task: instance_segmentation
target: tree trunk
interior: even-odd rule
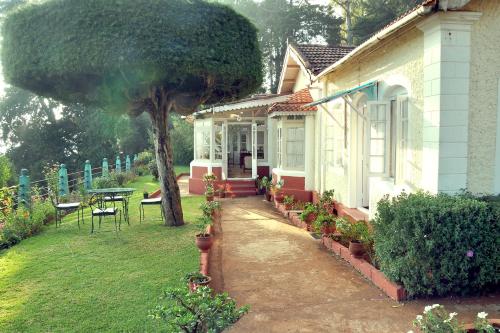
[[[154,142],[162,200],[162,208],[165,219],[165,226],[180,226],[184,224],[180,193],[173,165],[172,148],[169,127],[169,113],[172,108],[172,102],[168,100],[167,93],[161,88],[153,88],[151,99],[153,106],[149,113],[152,121],[154,137]]]
[[[346,34],[346,38],[348,46],[352,46],[353,45],[353,41],[352,20],[352,15],[351,0],[346,0],[345,3],[345,14]]]

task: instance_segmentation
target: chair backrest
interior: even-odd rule
[[[245,156],[244,159],[244,164],[245,168],[250,169],[252,168],[252,157],[250,156]]]
[[[107,207],[107,203],[104,199],[105,196],[102,194],[92,194],[92,195],[89,200],[89,205],[92,211],[96,210],[94,209],[105,210]]]

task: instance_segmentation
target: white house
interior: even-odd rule
[[[500,193],[500,55],[500,0],[425,0],[413,10],[394,21],[356,48],[289,44],[277,95],[257,96],[241,101],[204,110],[195,115],[195,158],[191,165],[191,191],[200,193],[201,176],[209,171],[217,174],[221,182],[230,183],[232,178],[249,178],[273,174],[275,179],[283,178],[285,191],[302,200],[311,200],[324,191],[334,188],[336,198],[344,212],[358,218],[367,218],[375,212],[376,204],[383,195],[396,195],[403,190],[454,193],[463,189],[484,193]],[[247,185],[242,194],[251,192]],[[232,188],[244,187],[241,182]],[[234,173],[239,167],[243,172]]]

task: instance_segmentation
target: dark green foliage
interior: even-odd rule
[[[158,180],[159,176],[157,161],[156,160],[152,160],[148,163],[148,167],[149,173],[153,176],[153,180]]]
[[[169,289],[165,291],[164,296],[167,302],[163,305],[158,305],[151,313],[151,317],[158,320],[162,320],[165,324],[166,332],[207,333],[218,333],[229,327],[248,311],[248,306],[237,308],[236,302],[229,297],[227,293],[212,295],[212,290],[207,287],[199,287],[193,292],[189,292],[187,288],[177,289]]]
[[[15,181],[15,171],[13,167],[12,163],[7,156],[3,155],[0,155],[0,188],[14,185]]]
[[[37,5],[25,6],[9,15],[5,21],[3,33],[2,61],[6,80],[12,84],[63,102],[81,102],[87,104],[108,105],[118,110],[133,109],[141,112],[146,110],[151,87],[158,86],[177,94],[175,110],[182,110],[183,96],[209,103],[245,96],[260,86],[262,78],[261,59],[257,44],[255,28],[244,18],[225,6],[197,0],[50,0]]]
[[[170,116],[170,121],[172,125],[171,134],[172,146],[176,148],[173,151],[173,160],[175,165],[188,165],[193,159],[194,154],[193,147],[193,125],[182,119],[178,115],[172,114]]]
[[[403,284],[411,296],[442,296],[452,294],[475,294],[498,285],[500,262],[500,230],[499,226],[500,216],[488,203],[470,197],[460,196],[451,196],[440,194],[436,196],[424,193],[404,194],[392,199],[385,198],[379,202],[376,217],[372,223],[374,230],[375,252],[382,271],[392,280]]]
[[[113,188],[118,187],[118,185],[117,180],[111,177],[98,177],[94,178],[92,187],[95,189],[108,188]]]

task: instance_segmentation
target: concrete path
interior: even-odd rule
[[[179,186],[181,196],[191,196],[191,194],[189,192],[189,175],[183,175],[185,176],[181,176],[177,181]]]
[[[460,319],[469,321],[477,312],[485,310],[497,318],[499,313],[498,298],[477,298],[458,301],[449,299],[410,302],[405,304],[392,301],[344,262],[324,250],[318,241],[313,239],[307,232],[287,224],[285,219],[267,202],[260,197],[223,200],[222,222],[216,228],[217,235],[211,262],[211,272],[215,289],[227,291],[240,305],[249,304],[252,310],[228,331],[233,332],[406,332],[411,329],[411,322],[423,309],[424,305],[436,303],[445,304],[448,310],[459,312]]]

